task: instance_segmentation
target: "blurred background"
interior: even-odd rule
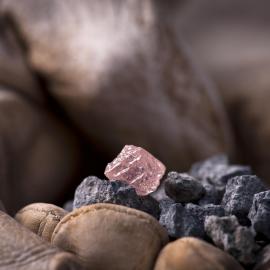
[[[270,24],[269,1],[235,0],[176,1],[146,0],[109,0],[99,1],[81,0],[77,1],[67,0],[0,0],[0,196],[11,213],[28,203],[40,201],[62,204],[73,196],[74,190],[85,176],[92,175],[103,177],[105,167],[121,150],[126,143],[143,147],[152,153],[164,163],[169,170],[187,171],[193,163],[219,153],[226,153],[233,162],[251,165],[254,170],[266,183],[270,183],[270,120],[268,116],[270,112],[270,52]]]
[[[233,1],[210,1],[206,0],[199,3],[194,2],[186,6],[179,21],[179,29],[192,51],[193,56],[214,82],[217,90],[221,95],[232,126],[236,142],[236,153],[239,160],[252,165],[256,172],[269,181],[269,138],[270,124],[268,119],[269,111],[268,106],[270,98],[270,56],[269,50],[270,40],[269,30],[270,20],[269,12],[270,5],[268,1]]]

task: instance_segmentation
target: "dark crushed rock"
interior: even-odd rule
[[[217,186],[224,187],[229,179],[236,176],[246,175],[250,175],[252,172],[251,168],[248,166],[233,165],[229,165],[228,158],[226,155],[218,155],[201,162],[197,163],[191,167],[190,174],[203,182],[207,182]]]
[[[254,194],[265,190],[265,187],[262,182],[257,176],[246,175],[244,176],[238,176],[233,178],[229,180],[226,186],[226,191],[223,198],[222,203],[226,212],[228,214],[237,216],[240,222],[243,221],[244,223],[246,219],[252,204]]]
[[[180,203],[175,203],[170,200],[165,200],[160,203],[161,212],[160,219],[160,224],[166,228],[170,237],[174,238],[178,238],[187,236],[191,236],[201,238],[205,238],[206,236],[204,229],[204,223],[206,216],[212,215],[223,216],[226,214],[222,206],[212,205],[200,206],[190,203],[184,206]]]
[[[221,217],[225,215],[225,212],[223,207],[219,205],[215,205],[211,204],[210,205],[200,206],[190,203],[185,206],[186,212],[197,218],[198,218],[198,224],[201,234],[197,237],[204,238],[206,237],[206,234],[204,228],[204,222],[206,217],[212,215]]]
[[[165,212],[166,212],[172,204],[176,204],[175,203],[172,199],[168,198],[162,200],[159,202],[159,206],[162,213],[162,211]]]
[[[259,178],[251,174],[251,169],[245,166],[229,165],[227,156],[219,155],[196,164],[192,167],[189,174],[170,172],[156,191],[147,196],[139,196],[133,188],[122,182],[112,182],[100,179],[94,176],[86,178],[76,189],[73,207],[78,208],[84,205],[99,203],[110,203],[122,205],[144,211],[159,219],[160,224],[166,228],[172,240],[178,238],[190,236],[206,240],[219,247],[233,256],[248,269],[252,269],[255,263],[260,266],[266,262],[262,257],[261,262],[255,261],[260,250],[266,247],[269,258],[270,226],[270,191],[266,191],[265,187]],[[69,212],[71,202],[67,202],[65,207]],[[270,266],[270,260],[268,259],[266,264]]]
[[[118,181],[112,181],[102,180],[94,176],[90,176],[82,181],[82,183],[76,188],[75,195],[73,205],[74,208],[79,208],[83,206],[98,203],[109,203],[121,205],[140,210],[148,213],[158,219],[160,211],[159,204],[156,200],[149,196],[141,196],[137,195],[135,189],[122,182]]]
[[[182,204],[178,203],[174,203],[170,205],[171,206],[167,205],[162,209],[161,210],[160,221],[159,219],[160,224],[166,228],[168,233],[170,237],[174,238],[178,238],[186,236],[193,236],[198,237],[204,233],[200,230],[199,221],[199,219],[191,214],[192,213],[187,212],[185,208]]]
[[[261,192],[254,195],[252,206],[251,208],[248,216],[251,221],[252,225],[252,226],[257,233],[262,235],[268,239],[269,241],[270,239],[270,191],[264,191],[266,192]]]
[[[229,253],[239,261],[243,264],[248,265],[255,263],[256,257],[256,253],[259,248],[255,241],[254,237],[254,233],[249,227],[240,226],[236,217],[236,216],[219,217],[215,216],[208,216],[205,220],[204,224],[207,235],[213,240],[214,244],[225,251]]]
[[[198,204],[202,206],[205,205],[211,204],[220,205],[224,194],[224,189],[220,189],[211,184],[206,183],[204,184],[203,185],[205,190],[205,194],[204,195],[198,202]]]
[[[236,176],[247,175],[251,175],[251,169],[247,166],[229,165],[228,157],[225,155],[217,155],[204,161],[197,163],[191,167],[190,174],[197,179],[200,180],[206,191],[204,196],[199,200],[198,204],[201,205],[214,204],[219,205],[222,200],[228,180]]]
[[[169,172],[166,179],[165,180],[165,191],[166,195],[175,201],[181,203],[185,203],[198,201],[205,193],[205,190],[201,183],[193,177],[185,173]]]

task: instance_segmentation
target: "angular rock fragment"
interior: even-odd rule
[[[261,192],[254,195],[252,206],[251,208],[248,216],[251,221],[253,227],[257,233],[262,235],[268,239],[269,241],[270,237],[270,191],[264,191],[266,192]]]
[[[204,227],[207,234],[213,241],[216,245],[232,255],[234,257],[240,262],[246,265],[253,264],[255,261],[255,256],[259,246],[255,243],[254,234],[252,230],[244,226],[240,226],[236,217],[237,216],[221,217],[214,216],[210,216],[205,219]]]
[[[236,176],[246,175],[250,175],[252,173],[251,168],[247,166],[231,165],[228,164],[228,158],[224,155],[220,155],[210,158],[203,162],[195,164],[191,169],[190,173],[195,177],[200,180],[204,182],[212,184],[219,187],[225,187],[229,179]]]
[[[221,217],[226,215],[223,207],[219,205],[215,205],[211,204],[203,206],[199,206],[191,203],[189,204],[187,204],[185,208],[200,219],[204,224],[204,221],[206,216],[212,216],[212,215]]]
[[[224,209],[220,206],[214,205],[207,205],[202,207],[191,203],[184,206],[179,203],[174,203],[169,200],[165,200],[160,204],[161,212],[160,219],[160,223],[167,229],[169,236],[174,238],[178,238],[186,236],[192,236],[202,238],[206,236],[204,229],[204,223],[206,216],[214,215],[221,216],[225,215]]]
[[[170,205],[165,205],[165,206],[161,211],[161,213],[159,221],[162,226],[166,228],[169,236],[175,238],[179,238],[185,236],[197,236],[197,237],[202,234],[199,227],[199,222],[198,218],[195,217],[186,212],[185,208],[182,204],[178,203],[173,203]]]
[[[171,199],[169,198],[166,199],[164,199],[159,202],[160,209],[163,213],[167,211],[170,207],[171,206],[176,203]]]
[[[141,197],[137,195],[135,189],[120,181],[115,181],[111,182],[106,180],[102,180],[94,176],[92,176],[83,180],[76,190],[73,204],[73,208],[79,208],[83,206],[92,204],[101,203],[108,203],[121,205],[140,210],[148,213],[152,215],[158,219],[160,211],[158,202],[150,196],[145,196]]]
[[[227,213],[233,215],[237,216],[240,222],[246,219],[252,205],[253,195],[266,189],[260,179],[257,176],[245,175],[243,176],[238,176],[233,178],[229,180],[226,186],[226,191],[223,198],[222,203]]]
[[[219,205],[215,205],[211,204],[203,206],[200,206],[193,204],[190,203],[185,206],[186,212],[191,215],[197,218],[199,222],[198,223],[200,233],[199,237],[201,238],[205,238],[206,236],[206,234],[204,228],[204,222],[206,217],[208,216],[212,216],[212,215],[221,217],[226,215],[223,207]]]
[[[105,175],[112,181],[119,180],[125,182],[131,186],[134,187],[138,195],[146,195],[153,192],[157,189],[160,184],[160,180],[163,176],[166,169],[164,165],[158,160],[148,152],[142,148],[131,145],[126,145],[119,154],[112,162],[108,164],[105,170]]]
[[[174,172],[170,172],[167,177],[165,181],[165,191],[167,195],[175,201],[180,203],[184,203],[197,201],[204,195],[205,191],[205,190],[201,183],[197,180],[191,176],[187,174]]]

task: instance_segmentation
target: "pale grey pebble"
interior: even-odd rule
[[[73,209],[82,207],[82,206],[99,203],[109,203],[126,206],[132,208],[143,211],[153,216],[158,219],[160,212],[159,203],[153,198],[149,196],[139,196],[133,187],[129,186],[123,182],[117,181],[113,181],[103,180],[98,178],[94,176],[90,176],[83,180],[81,184],[77,188],[75,192],[74,200],[73,205]]]
[[[222,204],[227,214],[237,216],[238,220],[245,225],[246,219],[247,221],[247,216],[249,212],[252,205],[253,199],[254,194],[265,190],[265,186],[257,176],[245,175],[243,176],[238,176],[233,178],[229,180],[226,186],[226,191],[223,197]]]
[[[180,203],[176,203],[169,199],[170,200],[164,200],[160,203],[161,213],[159,222],[162,226],[166,228],[170,237],[175,238],[179,238],[187,236],[197,237],[202,239],[206,238],[206,234],[204,230],[204,221],[207,215],[211,215],[224,216],[225,212],[222,206],[212,205],[200,206],[190,203],[184,206]]]
[[[208,216],[205,220],[204,226],[207,234],[212,240],[216,246],[222,249],[230,254],[234,257],[241,263],[245,265],[250,265],[255,263],[256,259],[256,254],[259,250],[259,246],[255,243],[255,234],[253,230],[247,227],[240,226],[236,217],[237,216],[216,217],[218,216]]]
[[[205,193],[205,190],[201,183],[193,177],[192,176],[185,173],[169,172],[165,180],[165,194],[176,202],[182,203],[195,202],[199,200]]]
[[[254,195],[252,206],[251,208],[248,216],[251,221],[252,225],[252,226],[257,233],[262,235],[268,239],[269,241],[270,239],[270,190],[267,191],[258,193]]]

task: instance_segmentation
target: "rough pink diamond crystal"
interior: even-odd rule
[[[131,186],[134,187],[138,195],[142,195],[143,196],[153,192],[157,189],[160,184],[160,180],[164,174],[166,169],[163,163],[158,160],[152,155],[148,152],[142,148],[131,145],[126,145],[122,150],[118,156],[110,163],[106,166],[105,173],[106,176],[109,180],[114,181],[119,180],[125,182]]]

